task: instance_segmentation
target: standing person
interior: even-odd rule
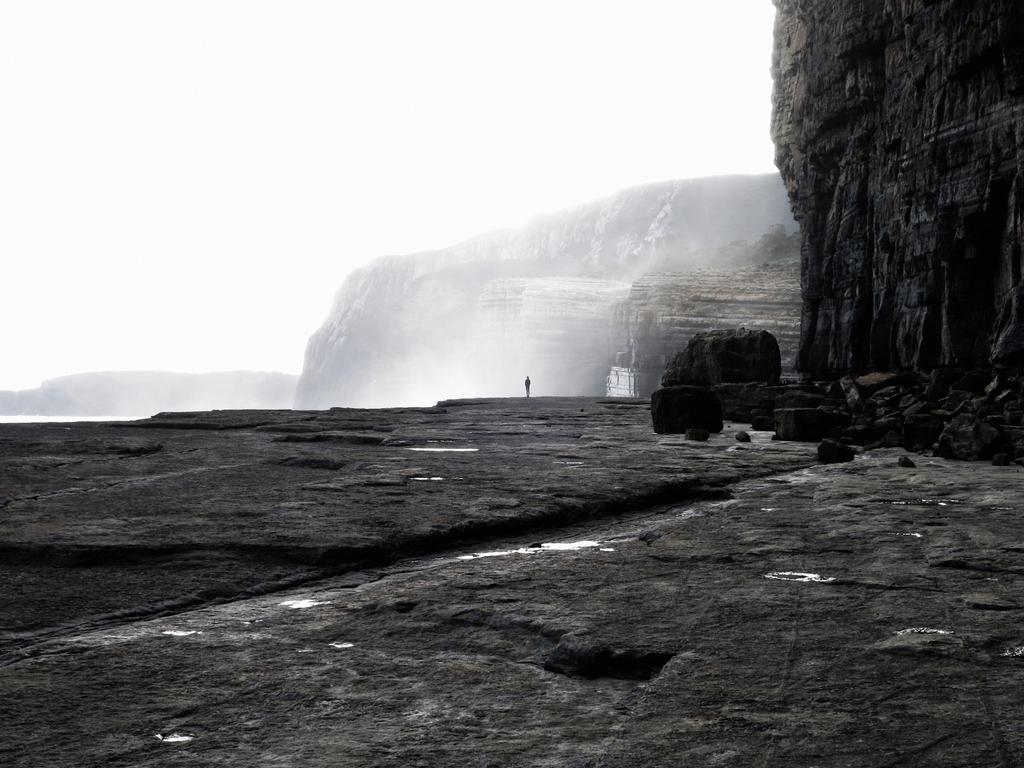
[[[530,396],[530,390],[531,382],[529,376],[527,376],[524,383],[525,384],[526,396],[528,399]]]

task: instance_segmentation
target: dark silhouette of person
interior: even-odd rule
[[[529,398],[530,396],[530,390],[531,382],[529,376],[527,376],[524,383],[526,392],[526,397]]]

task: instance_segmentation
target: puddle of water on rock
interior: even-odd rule
[[[538,547],[528,547],[509,550],[483,552],[459,556],[457,560],[471,560],[483,558],[511,556],[517,554],[531,554],[543,552],[564,551],[572,551],[599,547],[602,542],[592,541],[579,541],[575,542],[561,542],[545,543]]]
[[[676,519],[683,520],[695,518],[699,517],[703,517],[705,513],[702,510],[690,508],[686,509],[677,507],[669,510],[669,514],[675,515]]]
[[[177,637],[184,637],[203,633],[201,631],[193,630],[166,630],[161,633],[165,635]]]
[[[581,461],[555,460],[553,460],[553,464],[568,466],[572,467],[577,466],[583,466],[586,462]]]
[[[897,532],[896,535],[898,537],[906,537],[923,538],[923,534],[916,532]]]
[[[443,481],[445,478],[438,476],[427,477],[423,476],[424,477],[411,477],[410,480],[415,481],[430,481],[434,482],[439,481]]]
[[[562,542],[544,543],[541,547],[542,550],[567,551],[598,547],[601,542],[591,541],[579,541],[575,542]]]
[[[302,654],[313,653],[313,649],[307,648],[302,648],[304,649],[299,649],[295,652]]]
[[[951,631],[926,627],[911,627],[894,632],[898,636],[902,636],[910,634],[935,635],[950,635]]]
[[[296,599],[281,602],[279,605],[292,609],[304,609],[324,605],[328,603],[313,600],[311,599]]]
[[[604,552],[614,552],[617,551],[613,548],[608,548],[604,547],[599,549],[599,551]]]
[[[1014,658],[1019,658],[1024,657],[1024,646],[1021,646],[1004,650],[1000,655],[1003,657]]]
[[[819,574],[800,572],[774,572],[765,575],[766,579],[806,583],[829,583],[836,580],[832,577],[824,577]]]
[[[937,499],[922,498],[920,499],[883,500],[886,503],[896,506],[947,506],[964,504],[963,500],[950,498],[948,499]]]
[[[478,452],[480,448],[457,448],[423,447],[412,447],[407,450],[421,452]]]
[[[350,642],[343,642],[339,643],[330,643],[329,646],[336,649],[348,649],[354,647],[354,644]]]
[[[128,641],[137,639],[138,635],[126,634],[102,634],[99,639],[102,641],[118,642],[116,641]]]
[[[186,743],[192,741],[195,737],[189,735],[174,733],[167,735],[158,734],[154,734],[156,739],[164,743],[168,743],[172,744],[179,743]]]

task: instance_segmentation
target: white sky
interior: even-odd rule
[[[583,202],[631,185],[665,179],[774,171],[769,134],[772,3],[768,0],[275,0],[89,0],[7,0],[0,3],[0,389],[28,388],[57,375],[93,370],[146,369],[193,371],[244,369],[300,372],[306,339],[325,317],[331,298],[347,272],[379,255],[440,247],[489,229],[521,223],[533,214]]]

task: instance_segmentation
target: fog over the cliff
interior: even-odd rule
[[[344,277],[378,256],[440,249],[484,232],[520,226],[532,218],[656,180],[773,171],[773,149],[769,136],[772,3],[768,0],[717,0],[711,4],[665,0],[375,0],[371,2],[228,0],[158,3],[127,0],[0,2],[0,103],[0,280],[0,390],[30,389],[45,380],[81,371],[301,371],[305,341],[322,320]]]
[[[534,395],[603,395],[611,369],[625,357],[636,372],[657,368],[672,350],[658,345],[659,336],[677,345],[695,330],[753,321],[795,335],[797,295],[794,224],[781,180],[775,174],[667,182],[628,189],[608,198],[559,213],[539,217],[523,228],[488,233],[443,250],[381,258],[352,274],[342,286],[324,325],[310,339],[296,398],[298,407],[425,405],[442,398],[522,395],[524,377],[531,376]],[[685,298],[681,306],[661,298],[647,306],[642,302],[617,313],[642,275],[667,275],[659,284]],[[744,274],[741,269],[783,258],[790,268],[780,277]],[[747,284],[764,288],[731,302]],[[709,302],[701,293],[701,285],[715,294]]]

